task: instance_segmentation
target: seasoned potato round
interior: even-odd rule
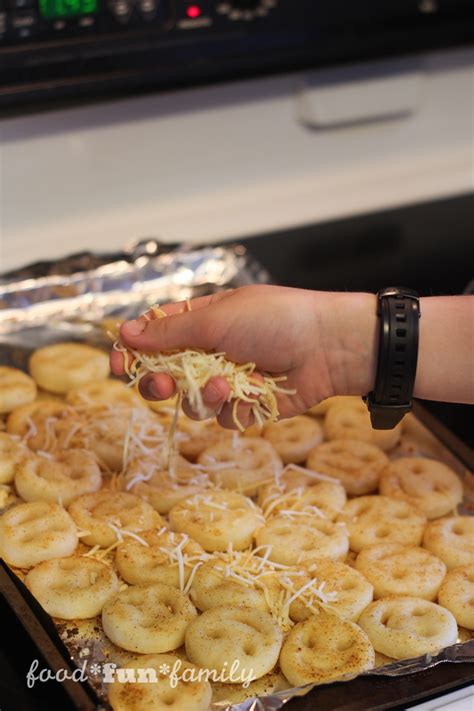
[[[332,520],[341,512],[347,500],[347,496],[343,487],[337,480],[329,481],[311,479],[305,484],[301,483],[300,478],[306,476],[303,472],[297,472],[285,471],[277,481],[259,487],[257,501],[263,510],[266,518],[276,515],[288,509],[315,513]],[[294,485],[296,481],[300,485]]]
[[[442,584],[438,594],[438,602],[452,613],[459,625],[470,630],[474,630],[474,564],[471,565],[455,568],[448,573]]]
[[[468,516],[452,516],[430,522],[426,528],[423,539],[423,546],[440,558],[446,563],[448,570],[461,566],[474,564],[474,517]]]
[[[174,587],[160,583],[144,586],[132,586],[118,593],[107,601],[102,611],[102,623],[105,634],[113,643],[126,650],[143,653],[164,652],[176,649],[183,644],[186,629],[191,620],[195,618],[197,613],[189,598]]]
[[[361,495],[371,493],[377,489],[381,472],[388,464],[388,459],[382,450],[372,444],[357,440],[347,439],[335,440],[324,443],[312,450],[309,454],[307,461],[308,468],[336,477],[344,487],[349,495]]]
[[[243,584],[234,578],[226,575],[226,564],[219,560],[211,560],[206,562],[196,570],[190,593],[190,598],[199,610],[203,611],[223,605],[229,607],[243,605],[267,612],[268,608],[263,591]]]
[[[118,380],[108,379],[104,379],[85,383],[68,391],[66,397],[66,401],[73,406],[98,405],[113,405],[119,407],[143,407],[141,399],[134,391],[125,384]]]
[[[446,567],[442,560],[438,558],[427,550],[419,547],[401,545],[397,543],[381,543],[362,550],[358,555],[356,562],[356,567],[374,587],[374,594],[376,598],[400,595],[409,595],[435,601],[441,584],[446,573]]]
[[[141,457],[128,464],[126,477],[127,483],[127,490],[145,500],[157,511],[161,514],[167,514],[174,505],[185,499],[201,493],[205,493],[205,489],[210,486],[209,478],[204,472],[196,470],[184,457],[179,456],[176,461],[174,475],[170,474],[169,469],[163,469],[162,463],[156,461],[156,457]]]
[[[418,457],[403,457],[391,462],[382,473],[380,483],[380,493],[395,498],[411,503],[424,512],[428,519],[438,518],[452,512],[463,499],[463,488],[461,480],[454,471],[441,462],[426,458]]]
[[[420,598],[407,596],[383,598],[370,604],[363,612],[357,622],[367,634],[375,649],[383,654],[396,659],[402,659],[435,652],[456,642],[457,636],[457,625],[454,616],[447,610],[436,604]]]
[[[212,684],[213,693],[212,698],[213,702],[225,702],[231,704],[240,704],[249,699],[268,696],[278,691],[289,689],[291,685],[280,672],[275,671],[267,674],[252,682],[247,686],[236,684],[223,683],[217,682]]]
[[[39,501],[20,504],[6,511],[0,518],[0,555],[8,564],[21,568],[29,568],[49,559],[73,555],[78,543],[77,530],[73,520],[65,510],[57,504]]]
[[[148,504],[136,496],[123,492],[117,492],[104,489],[98,492],[84,495],[74,500],[69,508],[69,512],[78,527],[88,532],[81,540],[89,546],[99,545],[103,547],[108,547],[115,543],[118,539],[117,529],[124,528],[136,533],[163,526],[163,521],[157,512]]]
[[[30,570],[25,579],[25,584],[46,611],[52,616],[70,620],[91,618],[101,613],[103,607],[106,601],[118,591],[118,579],[111,567],[101,561],[83,556],[70,557],[45,561]]]
[[[292,463],[300,463],[305,461],[310,451],[315,447],[322,442],[323,436],[322,428],[318,421],[312,418],[303,415],[285,419],[267,424],[263,427],[263,439],[269,441],[285,464]]]
[[[335,599],[330,601],[330,607],[341,618],[356,622],[362,611],[373,599],[373,586],[360,572],[341,562],[328,559],[321,559],[309,567],[310,575],[316,577],[318,584],[324,583],[324,595],[335,593]],[[308,607],[304,605],[300,598],[296,598],[290,607],[290,615],[293,620],[299,622],[309,618],[312,614]]]
[[[135,585],[141,585],[159,582],[183,589],[189,578],[196,562],[204,552],[200,545],[184,534],[176,533],[161,529],[142,532],[140,537],[147,545],[133,538],[127,538],[117,547],[116,556],[117,569],[126,582]]]
[[[228,607],[222,606],[209,609],[190,623],[186,631],[185,641],[186,651],[189,659],[199,666],[219,672],[235,667],[235,676],[230,683],[242,683],[251,671],[253,679],[257,679],[272,671],[278,660],[282,642],[282,633],[278,625],[269,614],[249,607]]]
[[[67,507],[76,497],[89,493],[95,492],[101,487],[101,473],[94,457],[89,451],[78,449],[58,451],[52,459],[33,454],[23,459],[17,466],[15,476],[15,486],[20,496],[26,501],[41,501],[58,502]]]
[[[16,468],[20,461],[24,459],[29,453],[25,446],[10,435],[4,432],[0,432],[0,484],[7,484],[13,481]]]
[[[338,516],[337,520],[346,524],[349,532],[351,550],[358,552],[371,545],[383,542],[391,542],[406,545],[420,545],[426,524],[426,518],[422,512],[406,502],[383,496],[374,495],[355,498],[349,501],[344,508],[343,512]]]
[[[277,453],[270,443],[263,439],[243,437],[238,439],[231,445],[229,441],[223,440],[204,450],[198,457],[198,463],[204,467],[209,476],[216,485],[223,488],[235,490],[248,496],[255,496],[260,484],[270,479],[282,469],[282,463]]]
[[[81,343],[65,342],[46,346],[34,351],[30,358],[29,365],[31,376],[40,387],[54,393],[66,393],[72,389],[93,381],[104,380],[109,374],[109,359],[106,353],[96,348]]]
[[[257,546],[271,546],[270,560],[286,565],[307,564],[323,557],[343,560],[348,552],[348,537],[345,527],[314,515],[303,514],[293,516],[282,514],[268,520],[257,532],[255,536]]]
[[[230,443],[232,435],[230,431],[223,428],[214,420],[198,421],[184,416],[179,418],[177,426],[177,440],[180,453],[190,461],[195,462],[203,451],[223,441]],[[158,403],[152,403],[152,405],[161,405]]]
[[[34,380],[25,373],[19,369],[6,366],[0,366],[0,413],[8,413],[18,407],[30,403],[35,400],[37,389]]]
[[[374,667],[374,650],[366,634],[355,624],[321,610],[319,614],[297,624],[290,632],[282,648],[280,659],[280,666],[283,673],[293,686],[299,686],[308,683],[322,683],[341,678],[347,675],[354,675]]]
[[[367,407],[361,399],[357,398],[353,400],[337,403],[329,408],[324,421],[324,431],[326,439],[330,440],[347,438],[373,444],[384,450],[388,450],[394,448],[400,440],[402,432],[402,422],[390,430],[376,430],[372,428]]]
[[[152,655],[143,655],[138,659],[126,664],[124,668],[123,677],[116,678],[108,687],[108,695],[113,711],[168,711],[171,707],[177,711],[208,711],[212,694],[210,683],[205,679],[199,680],[199,669],[193,665],[177,656],[169,654],[154,654]],[[128,674],[132,673],[135,668],[135,676],[132,681],[128,682]],[[170,678],[173,673],[173,686]],[[190,676],[197,680],[189,681]]]
[[[251,544],[253,534],[264,521],[261,511],[250,499],[235,492],[227,491],[211,491],[204,494],[198,494],[175,505],[170,511],[169,518],[172,530],[186,533],[195,540],[207,551],[225,551],[231,543],[234,550],[243,550]]]

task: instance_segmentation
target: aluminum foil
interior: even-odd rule
[[[41,345],[60,340],[79,340],[101,345],[111,345],[100,323],[108,317],[121,319],[134,317],[153,304],[180,300],[253,283],[267,283],[270,275],[239,245],[200,248],[164,247],[156,240],[148,239],[138,243],[130,250],[115,255],[79,254],[60,261],[34,264],[0,277],[0,362],[25,368],[29,352]],[[473,488],[472,475],[415,417],[407,419],[403,440],[392,456],[421,455],[442,459],[457,471],[465,482],[467,494]],[[445,662],[474,662],[474,638],[453,645],[435,654],[399,661],[370,670],[363,675],[393,677],[415,673]],[[107,643],[92,621],[81,628],[71,624],[58,621],[58,628],[71,656],[79,667],[87,660],[91,664],[102,664],[111,658],[103,652]],[[224,702],[213,703],[212,709],[224,711],[277,711],[293,697],[305,695],[315,687],[307,685],[232,705]],[[106,690],[97,680],[89,679],[106,705]],[[472,501],[466,500],[461,513],[473,513]],[[347,681],[354,676],[340,679]]]
[[[252,283],[268,282],[268,274],[247,252],[241,245],[195,249],[177,248],[165,252],[156,240],[146,240],[137,244],[132,251],[114,255],[113,259],[88,254],[76,255],[58,262],[48,262],[32,265],[0,278],[0,343],[26,346],[32,348],[59,339],[74,339],[98,341],[104,338],[99,323],[107,317],[130,318],[154,304],[180,300]]]

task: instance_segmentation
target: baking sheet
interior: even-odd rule
[[[101,320],[111,317],[120,319],[133,317],[153,304],[186,299],[203,294],[253,283],[264,283],[270,281],[267,272],[249,256],[242,245],[196,249],[177,248],[163,253],[157,241],[147,240],[138,244],[132,251],[119,254],[110,259],[96,255],[80,255],[57,262],[32,265],[0,279],[0,363],[25,368],[29,353],[40,345],[61,340],[79,340],[105,346],[110,345],[101,326]],[[449,450],[411,414],[406,419],[405,430],[401,443],[391,456],[422,455],[442,459],[459,473],[465,485],[466,497],[460,513],[469,514],[473,513],[473,475],[453,452]],[[119,663],[120,652],[112,649],[98,626],[87,622],[76,625],[61,622],[57,627],[76,664],[81,667],[85,661],[101,666],[116,655]],[[474,639],[445,648],[437,654],[400,661],[365,672],[367,676],[395,677],[415,673],[442,663],[474,661]],[[259,699],[251,699],[239,704],[214,703],[212,708],[238,711],[277,710],[293,697],[306,694],[314,687],[308,686],[281,691]],[[105,691],[99,679],[90,676],[89,680],[103,698]]]

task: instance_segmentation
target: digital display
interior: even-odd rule
[[[72,17],[78,17],[92,14],[97,12],[98,6],[98,0],[39,0],[39,8],[41,16],[46,19],[56,19]]]

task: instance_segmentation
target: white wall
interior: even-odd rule
[[[473,50],[440,53],[348,70],[310,72],[155,95],[1,120],[0,188],[1,225],[0,272],[37,259],[52,258],[83,249],[108,251],[145,236],[157,236],[167,241],[207,241],[230,238],[461,193],[473,187]]]

